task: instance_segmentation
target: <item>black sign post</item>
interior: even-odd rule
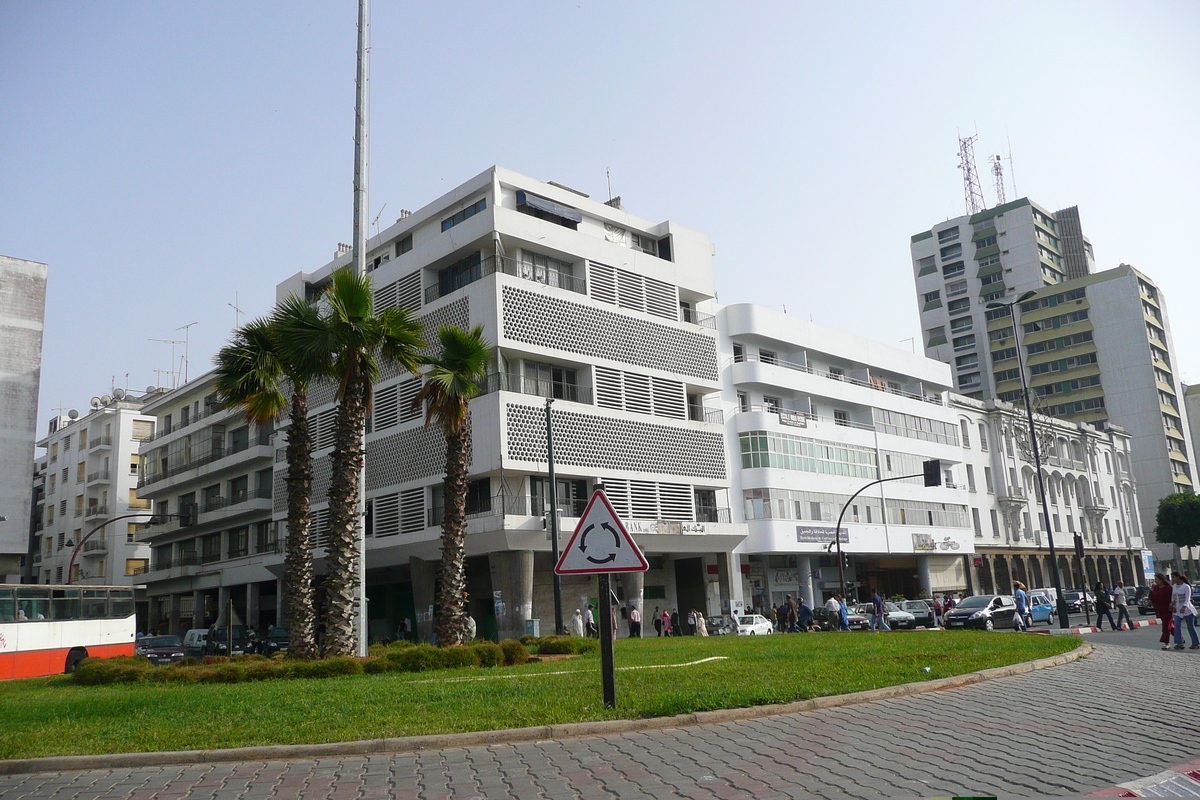
[[[606,708],[615,708],[615,671],[613,653],[613,640],[614,634],[612,618],[614,612],[610,584],[610,576],[608,572],[599,574],[599,627],[603,700]]]

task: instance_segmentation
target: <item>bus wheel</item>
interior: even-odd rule
[[[87,653],[85,649],[79,648],[74,648],[68,652],[66,660],[64,673],[67,674],[73,673],[80,661],[87,657]]]

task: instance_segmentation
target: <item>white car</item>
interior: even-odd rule
[[[885,620],[890,628],[916,628],[916,618],[913,614],[901,609],[893,602],[885,601],[884,606],[884,614]],[[871,602],[857,606],[857,612],[869,619],[873,614],[874,607]]]
[[[737,635],[741,636],[764,635],[771,635],[774,631],[773,625],[764,616],[755,614],[756,615],[745,615],[737,618]]]

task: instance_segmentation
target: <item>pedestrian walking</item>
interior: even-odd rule
[[[1166,575],[1160,573],[1155,576],[1154,583],[1150,590],[1150,601],[1156,617],[1159,619],[1161,631],[1160,637],[1161,649],[1166,650],[1172,649],[1170,643],[1173,631],[1172,599],[1172,586]]]
[[[629,634],[631,638],[641,638],[642,619],[641,614],[636,604],[630,605],[629,616]]]
[[[839,593],[836,596],[839,607],[839,630],[849,632],[850,630],[848,618],[849,614],[847,603],[843,595]]]
[[[1014,628],[1021,632],[1027,632],[1028,627],[1026,619],[1028,612],[1028,597],[1023,584],[1018,581],[1013,581],[1014,595],[1014,599],[1016,604],[1017,610],[1014,616]]]
[[[1128,629],[1132,631],[1135,627],[1128,611],[1128,599],[1123,581],[1118,580],[1112,592],[1113,601],[1118,613],[1117,620],[1119,629],[1123,618],[1128,624]]]
[[[825,602],[824,607],[828,616],[828,624],[830,630],[836,630],[840,629],[840,606],[836,593]]]
[[[585,628],[584,619],[580,609],[576,609],[570,623],[570,634],[577,637],[585,637]]]
[[[886,621],[884,601],[877,590],[872,590],[872,616],[870,625],[872,633],[880,629],[887,631],[891,630]]]
[[[688,612],[687,619],[689,635],[696,635],[697,629],[697,624],[696,620],[697,614],[694,608]]]
[[[1172,576],[1174,583],[1172,590],[1172,609],[1174,625],[1174,632],[1175,650],[1184,650],[1183,637],[1183,625],[1187,625],[1192,644],[1189,649],[1200,649],[1200,639],[1197,635],[1195,622],[1197,611],[1192,602],[1192,588],[1186,576],[1176,571]]]
[[[934,627],[942,627],[943,606],[941,601],[935,594],[931,600],[934,616]]]
[[[680,622],[680,617],[677,609],[673,607],[670,617],[670,623],[671,635],[679,637],[683,635]]]
[[[654,611],[653,624],[659,638],[663,635],[663,621],[661,612],[659,607],[656,606]]]
[[[668,611],[664,610],[661,616],[661,628],[662,630],[661,635],[669,637],[672,635],[672,629],[671,616]]]
[[[1097,582],[1093,590],[1095,598],[1096,626],[1099,630],[1103,630],[1102,623],[1103,617],[1107,616],[1109,623],[1113,630],[1120,630],[1113,620],[1110,609],[1110,605],[1111,599],[1103,583],[1104,582]]]
[[[588,603],[584,619],[587,637],[599,637],[593,605]]]
[[[708,635],[705,617],[700,612],[696,611],[695,613],[696,623],[696,631],[695,635],[702,637],[707,637]]]
[[[790,633],[798,632],[798,605],[791,595],[786,595],[785,604],[787,608],[787,631]]]
[[[800,631],[806,633],[810,631],[812,625],[813,615],[812,609],[807,605],[805,600],[801,597],[797,611],[798,617],[798,626]]]

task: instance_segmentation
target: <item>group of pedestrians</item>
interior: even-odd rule
[[[825,607],[829,614],[830,623],[832,628],[834,620],[838,620],[836,629],[840,631],[850,631],[849,622],[849,610],[844,595],[840,593],[836,593],[826,602]]]
[[[1128,630],[1134,630],[1134,625],[1128,611],[1128,600],[1123,581],[1118,581],[1110,592],[1103,582],[1097,582],[1093,588],[1093,592],[1096,615],[1096,626],[1099,630],[1103,630],[1103,619],[1107,618],[1112,630],[1117,631],[1122,631],[1122,621],[1128,622]],[[1115,606],[1118,612],[1117,620],[1113,621],[1112,610]]]
[[[1164,574],[1157,574],[1150,592],[1150,600],[1162,629],[1160,640],[1162,650],[1172,649],[1171,637],[1174,636],[1174,649],[1180,650],[1186,649],[1183,641],[1183,626],[1187,626],[1191,642],[1190,649],[1200,649],[1200,638],[1197,634],[1196,623],[1197,610],[1192,599],[1193,591],[1189,575],[1177,572],[1173,572],[1170,579]]]
[[[806,633],[811,630],[813,619],[813,611],[807,604],[803,597],[794,600],[791,595],[787,595],[784,603],[775,609],[776,623],[776,630],[780,632],[796,633],[801,632]]]
[[[685,635],[708,636],[707,625],[704,614],[693,607],[682,620],[677,608],[673,608],[668,611],[656,606],[653,618],[653,625],[659,637],[681,636]]]

